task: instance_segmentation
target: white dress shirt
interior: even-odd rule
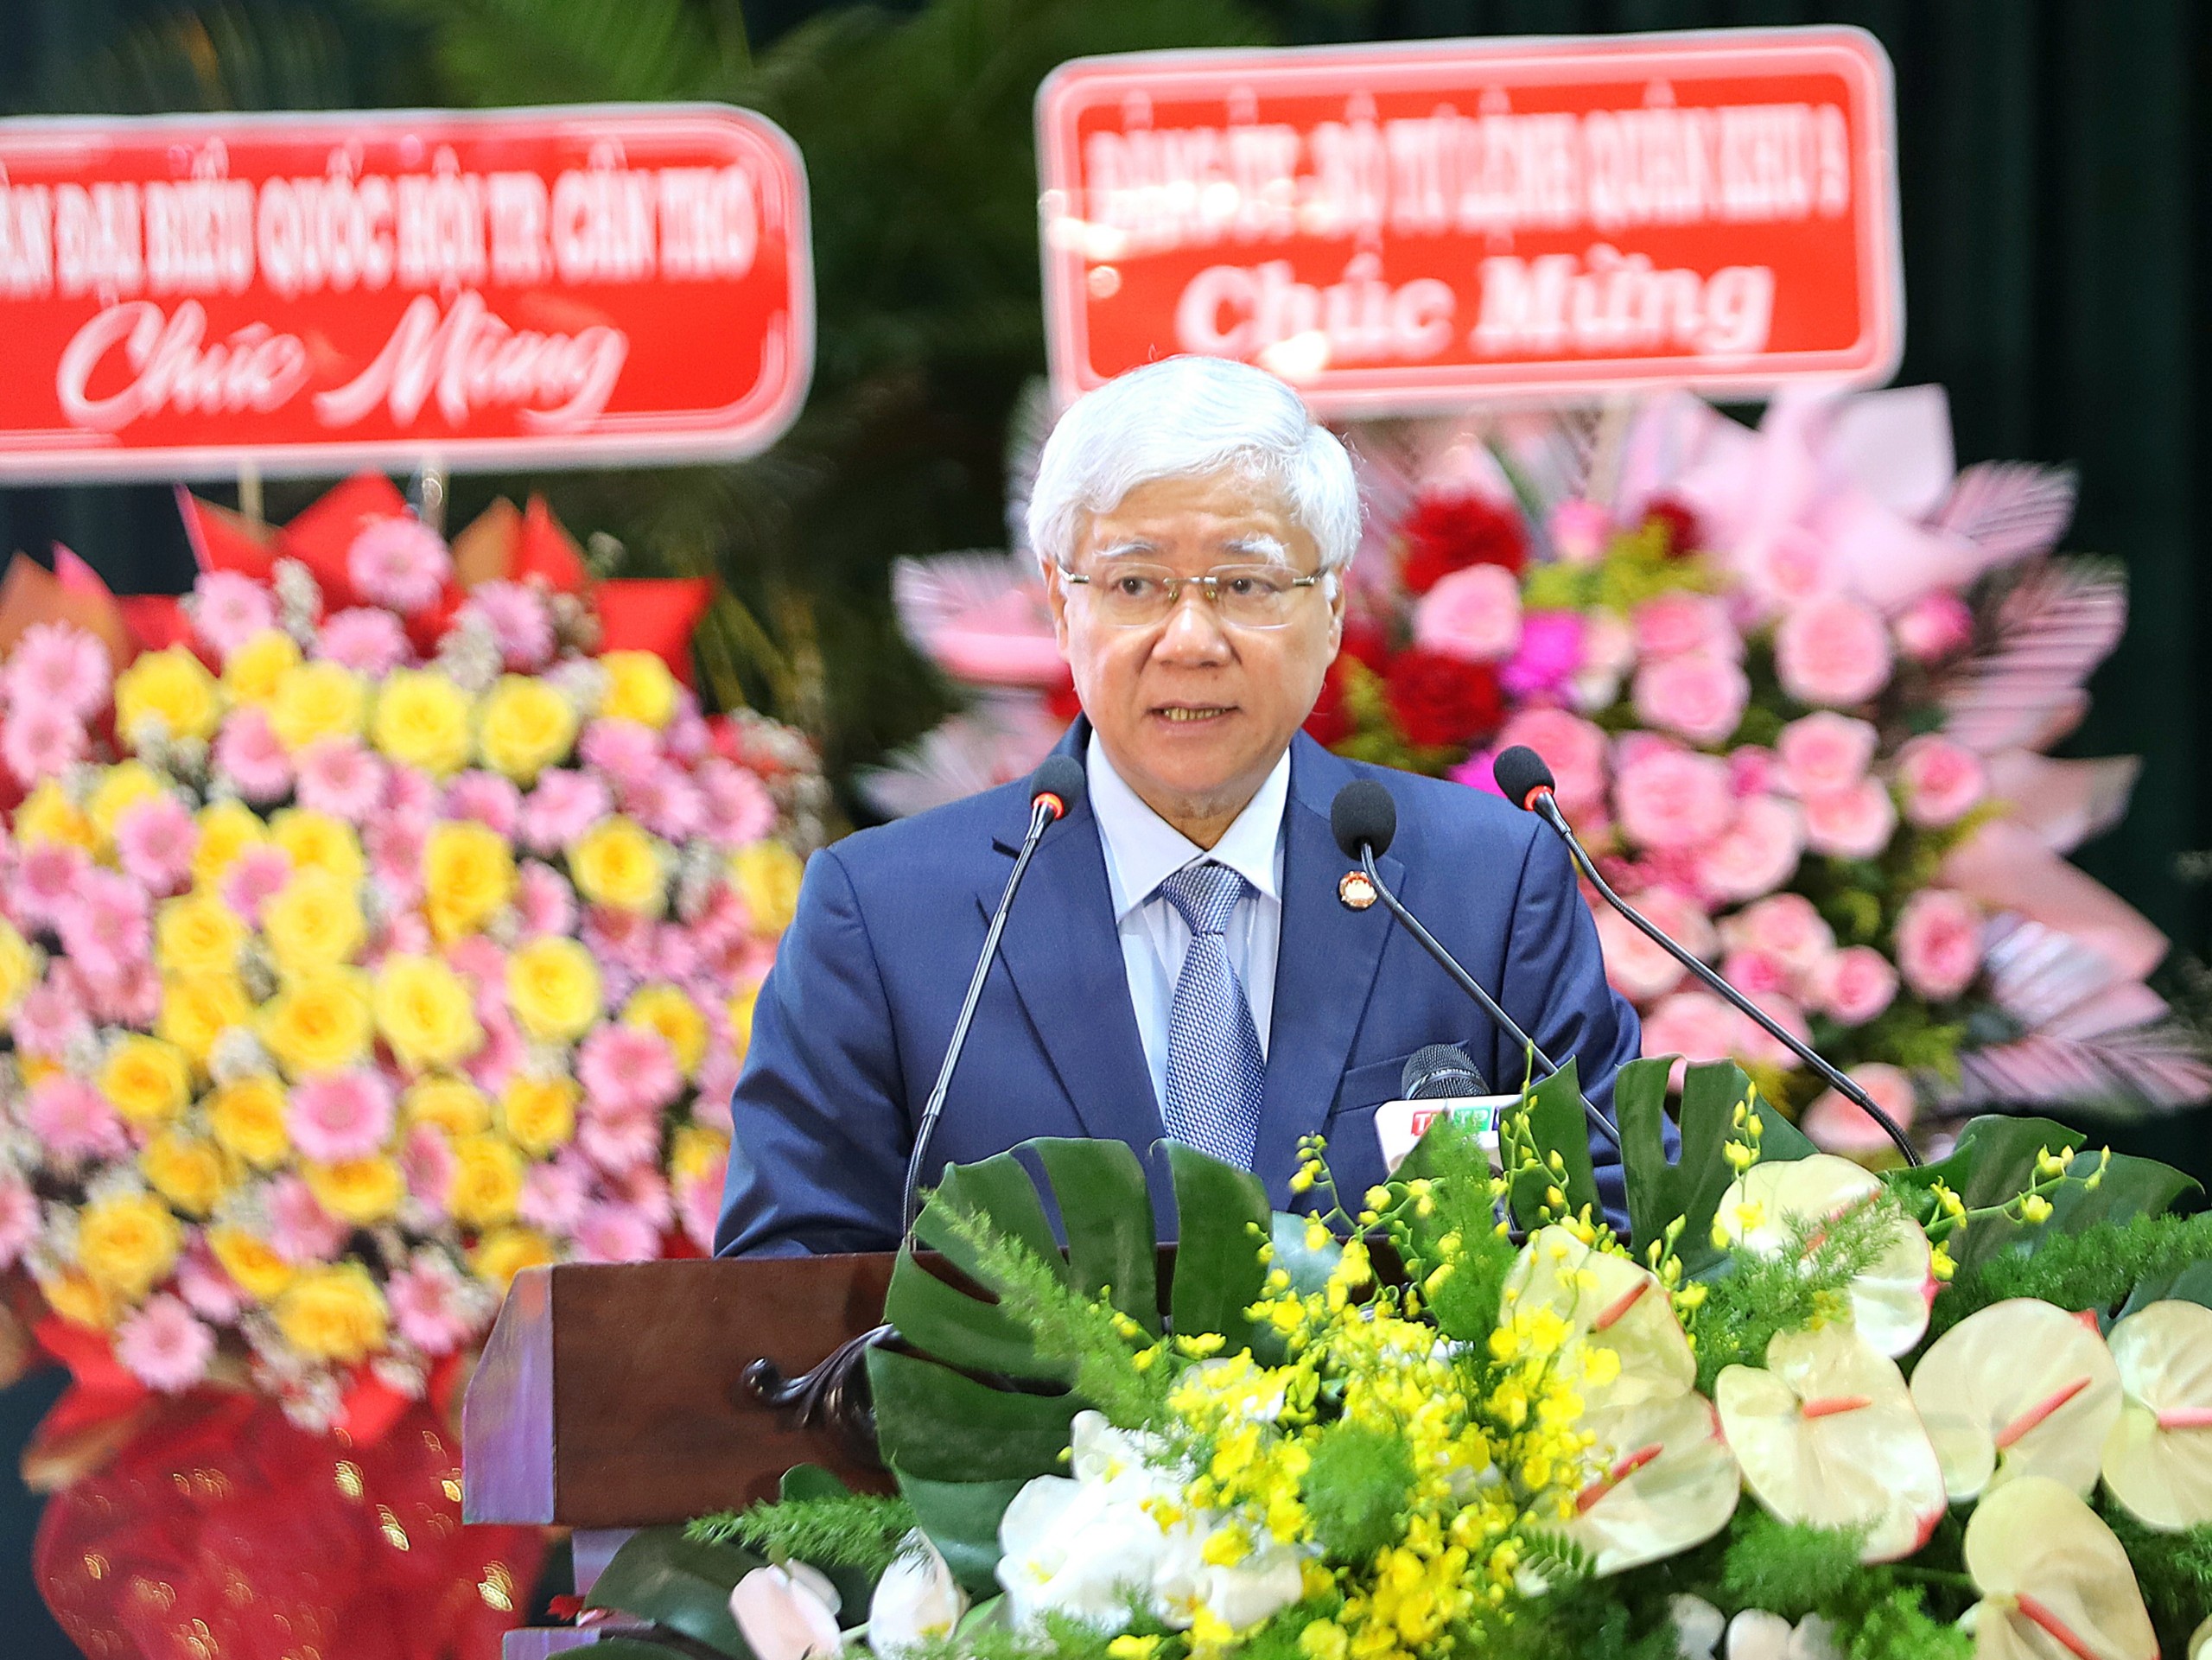
[[[1161,818],[1116,773],[1094,733],[1085,753],[1088,791],[1101,837],[1129,994],[1156,1098],[1164,1101],[1171,1006],[1192,936],[1179,910],[1158,890],[1160,883],[1185,866],[1211,860],[1238,871],[1250,886],[1231,913],[1225,940],[1230,961],[1249,999],[1262,1053],[1268,1053],[1281,919],[1282,826],[1291,766],[1287,749],[1215,848],[1202,849]]]

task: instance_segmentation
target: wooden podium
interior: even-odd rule
[[[894,1257],[889,1253],[737,1261],[687,1260],[629,1265],[571,1264],[527,1269],[516,1277],[467,1393],[463,1411],[463,1520],[572,1528],[578,1593],[585,1592],[629,1531],[774,1498],[783,1472],[800,1462],[828,1466],[857,1489],[889,1491],[889,1478],[840,1433],[823,1399],[814,1413],[771,1402],[753,1383],[797,1379],[880,1321]],[[527,1660],[596,1642],[597,1628],[518,1631],[507,1638],[505,1660]]]

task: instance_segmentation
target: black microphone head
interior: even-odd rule
[[[1081,802],[1087,783],[1084,766],[1069,755],[1055,754],[1046,760],[1033,773],[1030,783],[1033,806],[1040,799],[1049,798],[1054,805],[1053,818],[1062,817]]]
[[[1435,1043],[1417,1050],[1406,1062],[1402,1075],[1402,1099],[1421,1100],[1482,1095],[1488,1092],[1484,1078],[1461,1046]]]
[[[1493,778],[1508,801],[1524,809],[1531,807],[1536,792],[1555,791],[1555,781],[1550,768],[1535,751],[1525,746],[1516,745],[1499,753],[1493,764]]]
[[[1388,849],[1395,836],[1396,816],[1394,798],[1382,785],[1370,779],[1357,779],[1339,789],[1332,804],[1331,825],[1334,840],[1348,858],[1359,859],[1363,847],[1370,847],[1378,857]]]

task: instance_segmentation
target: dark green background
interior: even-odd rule
[[[2095,679],[2094,710],[2069,753],[2142,754],[2145,771],[2127,822],[2080,857],[2197,956],[2212,943],[2206,890],[2184,880],[2178,855],[2212,846],[2212,758],[2205,754],[2208,677],[2200,643],[2212,639],[2212,604],[2197,499],[2212,463],[2212,347],[2201,324],[2212,244],[2206,96],[2212,88],[2212,18],[2186,0],[1887,0],[1858,4],[1697,3],[1695,0],[1284,0],[1257,11],[1283,41],[1593,31],[1823,22],[1860,23],[1879,36],[1896,64],[1908,306],[1904,382],[1939,381],[1950,391],[1960,457],[2074,462],[2082,476],[2082,507],[2069,547],[2116,555],[2129,569],[2135,599],[2126,642]],[[197,26],[143,0],[0,0],[0,110],[168,107],[170,82],[118,46],[151,29],[191,59],[198,26],[216,50],[224,25],[256,10],[206,8]],[[0,489],[0,545],[40,551],[58,539],[84,553],[118,588],[181,588],[189,567],[165,489]],[[363,5],[332,2],[304,52],[255,60],[236,101],[266,105],[416,101],[437,91],[420,36]],[[936,463],[932,516],[903,551],[995,540],[999,506],[990,467],[1014,375],[1041,367],[1041,346],[1019,330],[989,373],[933,376],[921,398],[950,457]],[[0,1470],[0,1628],[11,1657],[70,1653],[43,1619],[23,1569],[31,1517],[10,1472]],[[2209,1129],[2202,1113],[2120,1133],[2120,1143],[2202,1170]],[[0,1395],[0,1447],[18,1440],[53,1392],[44,1379]],[[756,49],[819,7],[801,0],[745,8]],[[906,734],[876,718],[856,718],[832,753],[848,760]],[[1034,292],[1033,253],[995,275],[1015,296]],[[881,627],[880,594],[853,600],[851,630]],[[588,492],[560,504],[579,531],[594,529]],[[824,340],[834,338],[837,296],[824,279]],[[910,724],[932,711],[907,698]]]

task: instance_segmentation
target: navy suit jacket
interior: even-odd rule
[[[1374,1122],[1376,1106],[1399,1097],[1403,1062],[1426,1044],[1461,1043],[1497,1089],[1519,1085],[1524,1057],[1379,905],[1358,913],[1339,904],[1337,882],[1350,866],[1329,830],[1330,804],[1342,785],[1359,776],[1380,779],[1396,798],[1397,836],[1377,868],[1408,906],[1556,1061],[1576,1056],[1587,1095],[1609,1112],[1614,1071],[1639,1049],[1637,1016],[1605,983],[1598,938],[1560,843],[1532,816],[1465,786],[1345,760],[1299,734],[1292,741],[1278,970],[1254,1168],[1284,1209],[1300,1138],[1320,1131],[1341,1190],[1356,1196],[1386,1175]],[[974,964],[1029,818],[1026,780],[851,836],[812,855],[792,923],[757,1001],[749,1052],[733,1102],[734,1139],[717,1254],[882,1250],[897,1243],[905,1165]],[[1047,830],[1019,894],[930,1149],[928,1182],[949,1162],[974,1162],[1038,1135],[1120,1139],[1145,1160],[1159,1214],[1173,1217],[1160,1142],[1163,1125],[1131,1006],[1098,829],[1086,801]],[[1593,1135],[1601,1192],[1617,1213],[1624,1202],[1617,1154]],[[1090,728],[1078,720],[1061,748],[1080,759]]]

